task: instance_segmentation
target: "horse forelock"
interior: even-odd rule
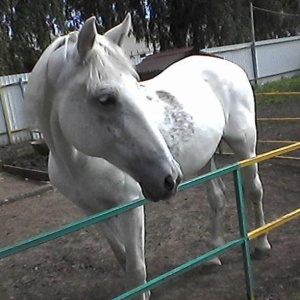
[[[96,79],[106,80],[112,78],[121,73],[124,73],[132,76],[136,79],[138,79],[138,75],[129,59],[121,48],[108,40],[105,36],[98,35],[96,38],[95,44],[91,53],[91,57],[89,58],[90,70],[90,75],[92,80],[95,76]]]

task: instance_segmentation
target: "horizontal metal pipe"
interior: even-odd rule
[[[158,276],[139,286],[128,291],[123,294],[112,299],[115,300],[119,300],[132,299],[138,295],[144,292],[159,286],[173,279],[186,272],[191,270],[196,267],[210,260],[215,257],[219,256],[223,254],[229,250],[235,247],[242,245],[244,242],[244,238],[238,238],[240,239],[233,240],[200,256],[188,261],[185,263],[165,273]]]
[[[297,142],[297,143],[279,148],[262,154],[258,155],[255,157],[240,161],[238,163],[241,167],[245,167],[253,164],[256,163],[272,158],[277,156],[300,148],[300,142]]]
[[[248,236],[250,240],[251,240],[265,233],[282,225],[289,221],[290,221],[294,219],[299,216],[300,216],[300,208],[297,209],[271,222],[248,233]]]
[[[195,186],[199,184],[207,181],[212,179],[232,172],[238,169],[239,168],[239,164],[237,163],[235,163],[224,167],[197,177],[185,182],[179,186],[179,191],[187,189]]]
[[[300,160],[300,157],[288,156],[283,156],[281,155],[274,158],[278,159],[276,158],[280,159],[295,160]]]
[[[296,117],[287,117],[285,118],[281,117],[279,118],[258,118],[255,120],[260,121],[300,121],[300,118]]]
[[[256,96],[266,95],[267,96],[279,96],[294,95],[300,95],[300,92],[258,92],[260,93],[255,93]]]
[[[289,144],[293,144],[298,142],[300,141],[285,140],[258,140],[259,143],[280,143]]]
[[[149,201],[143,199],[139,199],[122,205],[120,205],[112,208],[102,212],[89,216],[78,221],[72,222],[52,231],[42,233],[36,236],[26,239],[22,241],[6,247],[0,248],[0,259],[21,252],[25,250],[39,245],[62,236],[79,230],[83,228],[104,220],[111,217],[127,211],[137,207],[143,205]]]

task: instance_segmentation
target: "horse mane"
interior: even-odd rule
[[[28,85],[26,85],[25,100],[25,111],[28,127],[33,130],[39,130],[40,126],[39,121],[39,117],[45,98],[45,89],[47,82],[47,66],[50,58],[53,53],[64,45],[68,36],[63,36],[56,39],[43,53],[34,67],[29,77]]]

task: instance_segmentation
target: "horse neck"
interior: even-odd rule
[[[59,124],[58,115],[54,113],[51,117],[51,121],[49,118],[46,130],[44,132],[45,139],[51,153],[53,159],[55,160],[56,164],[60,169],[65,171],[74,175],[76,174],[76,166],[80,165],[89,158],[88,157],[75,149],[69,142],[64,135],[61,129]]]

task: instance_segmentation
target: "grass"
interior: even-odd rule
[[[297,292],[297,293],[293,295],[293,300],[300,300],[300,292]]]
[[[291,78],[286,78],[279,81],[276,81],[260,85],[254,88],[255,92],[255,93],[278,92],[300,92],[300,76],[296,76]],[[257,104],[278,103],[283,103],[281,102],[300,100],[300,95],[270,95],[258,95],[256,96]]]

